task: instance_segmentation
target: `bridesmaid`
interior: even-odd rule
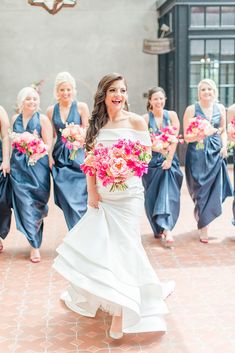
[[[0,133],[1,137],[0,144],[0,252],[4,251],[3,250],[3,245],[1,239],[5,239],[10,229],[11,219],[11,190],[9,172],[10,174],[10,142],[9,138],[8,131],[10,127],[8,116],[4,108],[0,106]]]
[[[47,115],[53,125],[57,138],[54,147],[53,154],[53,158],[50,164],[52,171],[54,186],[54,196],[56,205],[62,209],[69,230],[79,221],[86,211],[87,207],[87,194],[86,177],[81,170],[80,167],[84,160],[84,150],[79,148],[75,160],[69,159],[70,152],[61,139],[61,129],[65,128],[67,122],[69,124],[71,123],[78,124],[85,128],[88,123],[89,111],[86,103],[75,101],[76,91],[76,84],[74,78],[67,72],[62,72],[57,75],[55,82],[54,95],[58,102],[54,106],[50,106],[47,111]]]
[[[28,166],[27,161],[27,157],[16,149],[13,148],[11,160],[11,177],[13,192],[13,206],[16,222],[17,229],[23,233],[27,238],[31,247],[30,260],[35,263],[40,262],[40,253],[39,249],[42,241],[43,225],[43,218],[47,216],[48,210],[47,204],[50,192],[50,171],[48,157],[47,155],[38,160],[34,166]],[[53,134],[51,125],[46,116],[39,113],[39,109],[40,99],[38,93],[32,87],[25,87],[19,93],[17,97],[17,103],[20,114],[13,116],[13,131],[17,133],[22,133],[26,131],[32,133],[36,131],[48,147],[48,154],[50,155]]]
[[[217,103],[218,92],[215,83],[210,79],[203,79],[198,86],[198,102],[187,107],[184,116],[184,128],[185,140],[188,144],[186,155],[185,167],[186,179],[189,192],[192,199],[195,205],[194,214],[200,234],[200,241],[203,243],[208,243],[208,227],[211,222],[222,213],[222,203],[228,196],[232,196],[232,190],[226,166],[227,148],[226,119],[225,107],[221,104]],[[186,131],[190,123],[190,119],[197,116],[199,116],[209,121],[212,126],[208,136],[204,140],[204,149],[197,149],[196,145],[200,138],[187,138]]]
[[[234,197],[232,209],[233,213],[233,217],[232,224],[235,225],[235,148],[233,148],[233,183],[234,181],[233,190],[233,197]],[[233,120],[235,119],[235,103],[228,108],[227,114],[228,120],[228,124]],[[235,140],[233,136],[228,132],[229,139],[234,142],[235,142]]]
[[[162,239],[166,240],[166,245],[171,246],[174,241],[171,232],[177,221],[180,209],[180,193],[183,177],[176,154],[176,150],[177,144],[171,144],[167,158],[164,157],[162,153],[156,151],[152,147],[152,158],[149,164],[148,173],[143,176],[143,183],[145,191],[145,208],[147,216],[156,238],[162,237]],[[160,129],[168,126],[172,126],[176,128],[176,135],[178,135],[180,126],[177,114],[173,111],[164,110],[166,99],[165,91],[160,87],[155,87],[149,90],[148,95],[147,109],[148,113],[144,115],[144,118],[147,123],[149,128],[155,133],[159,132]]]

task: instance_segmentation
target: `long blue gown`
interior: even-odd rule
[[[54,197],[56,205],[62,209],[69,231],[78,222],[85,213],[87,209],[87,187],[85,174],[81,171],[80,166],[84,161],[85,154],[83,149],[78,149],[75,160],[69,159],[70,152],[61,139],[61,133],[60,129],[64,129],[66,125],[63,122],[60,115],[59,104],[57,103],[54,108],[52,120],[57,134],[57,138],[53,152],[53,156],[55,163],[52,170],[54,185]],[[77,110],[77,103],[73,102],[71,106],[67,121],[68,124],[72,123],[81,125],[81,117]]]
[[[143,176],[143,183],[145,191],[145,208],[147,216],[155,236],[157,236],[165,230],[172,230],[176,223],[179,215],[180,207],[180,191],[182,184],[183,176],[179,166],[179,161],[177,155],[175,154],[173,159],[171,168],[167,170],[163,170],[161,166],[164,160],[163,154],[152,151],[152,158],[149,164],[148,173]],[[153,113],[149,111],[149,122],[148,126],[156,133],[159,131],[156,124]],[[162,127],[170,126],[170,120],[168,111],[164,110]]]
[[[0,238],[5,239],[8,233],[9,233],[11,221],[11,212],[12,200],[11,196],[12,192],[11,188],[10,177],[8,173],[5,178],[2,171],[0,171]],[[2,162],[2,143],[0,140],[0,165]]]
[[[228,196],[232,196],[232,188],[227,171],[226,162],[220,155],[220,151],[222,146],[221,137],[217,134],[206,137],[204,140],[204,149],[196,149],[197,142],[189,143],[187,148],[185,164],[185,169],[187,186],[191,197],[195,205],[194,212],[195,218],[197,222],[198,230],[206,226],[222,213],[222,203]],[[214,104],[211,123],[213,127],[218,128],[220,127],[220,123],[221,115],[218,104]],[[198,102],[195,105],[195,116],[200,116],[207,119]]]
[[[31,246],[35,248],[39,248],[42,242],[43,224],[43,218],[47,216],[48,210],[47,202],[48,202],[50,191],[50,169],[47,155],[38,160],[34,166],[28,166],[28,157],[16,149],[13,148],[11,160],[11,178],[13,193],[13,206],[16,222],[17,229],[23,233],[27,238]],[[13,131],[17,133],[22,133],[25,131],[32,133],[36,130],[39,136],[41,137],[40,115],[37,111],[31,118],[28,123],[26,128],[24,130],[22,114],[17,117],[13,125]]]

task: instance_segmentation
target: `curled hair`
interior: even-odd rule
[[[67,83],[71,84],[72,88],[72,98],[74,99],[76,96],[76,84],[75,80],[72,75],[68,72],[62,72],[58,73],[55,80],[54,89],[54,96],[57,101],[58,101],[58,89],[59,85],[63,83]]]
[[[94,107],[90,118],[86,136],[86,150],[89,151],[93,148],[95,140],[98,134],[100,129],[107,123],[109,119],[105,102],[106,94],[109,88],[113,83],[113,82],[121,80],[124,81],[125,86],[127,87],[125,79],[122,75],[116,73],[112,73],[104,76],[100,81],[98,85],[97,90],[94,97]],[[128,110],[127,102],[125,102],[125,109]]]
[[[166,95],[165,90],[161,87],[155,87],[151,88],[148,92],[147,110],[148,111],[152,110],[152,105],[151,107],[150,101],[152,97],[153,94],[156,93],[160,92],[163,93],[164,97],[165,95],[165,99],[167,98]]]
[[[39,109],[40,101],[40,97],[37,91],[32,87],[23,87],[19,92],[17,96],[17,110],[20,114],[22,111],[23,107],[23,103],[26,98],[31,94],[33,94],[37,96],[38,100],[38,105],[36,109],[37,112]]]
[[[203,79],[199,82],[198,87],[198,98],[199,100],[199,95],[201,87],[203,84],[207,84],[209,87],[213,89],[215,96],[215,101],[218,101],[218,90],[215,82],[211,79]]]

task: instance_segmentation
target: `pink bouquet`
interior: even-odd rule
[[[200,141],[196,144],[196,148],[199,149],[203,149],[204,147],[203,139],[207,136],[208,136],[212,127],[209,121],[206,119],[200,116],[197,116],[191,119],[190,118],[190,123],[186,131],[186,136],[189,137],[196,137],[200,138]]]
[[[70,123],[71,124],[66,124],[66,126],[64,129],[60,129],[61,133],[61,137],[62,141],[65,145],[71,152],[69,158],[72,160],[74,160],[76,156],[77,150],[84,147],[85,140],[86,130],[79,125],[78,124]]]
[[[16,133],[14,132],[10,133],[10,137],[12,140],[12,147],[15,148],[20,152],[28,157],[28,165],[31,166],[35,165],[38,160],[43,157],[48,153],[47,151],[48,147],[44,144],[43,140],[39,137],[36,131],[33,134],[26,131],[27,132],[20,133]]]
[[[227,131],[228,129],[228,134],[230,141],[228,141],[227,147],[229,155],[231,155],[233,152],[233,150],[235,146],[235,119],[232,119],[228,125]]]
[[[96,175],[97,178],[101,181],[103,186],[111,185],[110,191],[121,190],[121,191],[127,189],[126,180],[131,176],[135,176],[142,177],[143,173],[147,173],[148,168],[148,164],[152,156],[148,152],[148,147],[141,145],[139,141],[134,142],[124,139],[119,139],[118,142],[110,147],[105,147],[101,144],[96,146],[93,151],[88,152],[84,162],[81,166],[81,168],[85,174],[92,176]]]
[[[183,143],[183,140],[181,135],[176,136],[176,132],[177,130],[176,128],[171,126],[166,126],[168,127],[163,128],[162,127],[158,133],[154,133],[150,130],[150,135],[152,143],[152,147],[154,147],[154,150],[163,154],[163,156],[167,157],[169,150],[171,144],[175,143],[177,144],[178,142]]]

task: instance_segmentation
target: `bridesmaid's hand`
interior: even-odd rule
[[[165,170],[170,169],[172,164],[172,159],[165,159],[163,163],[162,164],[162,169]]]
[[[49,157],[49,165],[51,171],[55,163],[53,157]]]
[[[8,163],[2,162],[0,167],[0,171],[1,169],[5,178],[6,176],[7,175],[5,174],[10,173],[10,164]]]
[[[228,155],[227,151],[227,148],[225,147],[226,146],[222,147],[220,151],[220,156],[224,159],[225,157],[226,159]]]

